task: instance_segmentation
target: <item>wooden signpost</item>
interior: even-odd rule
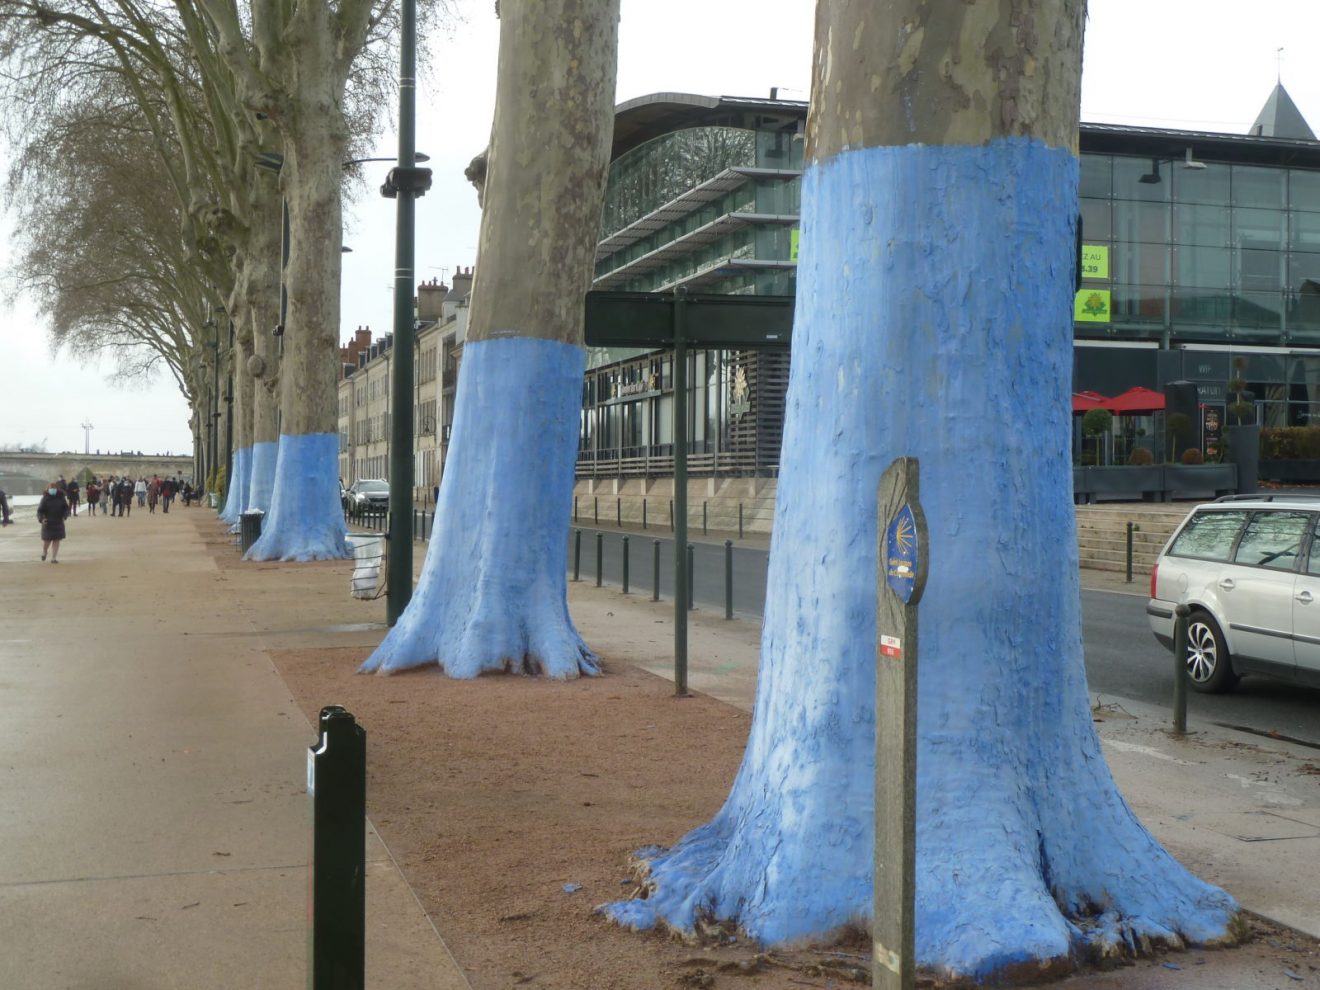
[[[928,543],[925,519],[918,500],[918,461],[906,457],[895,460],[882,475],[877,495],[878,548],[876,630],[875,771],[875,862],[873,919],[873,990],[913,990],[915,968],[914,943],[917,711],[918,604],[926,582]]]

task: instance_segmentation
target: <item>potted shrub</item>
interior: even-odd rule
[[[1108,410],[1101,408],[1093,408],[1083,415],[1081,427],[1084,436],[1098,440],[1096,455],[1092,463],[1103,464],[1104,460],[1104,450],[1103,437],[1111,431],[1112,427],[1113,415]]]

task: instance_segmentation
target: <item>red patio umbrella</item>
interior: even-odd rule
[[[1072,399],[1072,414],[1084,413],[1092,409],[1101,407],[1105,402],[1109,401],[1105,396],[1093,391],[1073,392]]]
[[[1142,387],[1135,387],[1103,403],[1103,407],[1116,414],[1148,414],[1166,409],[1166,402],[1164,394]]]

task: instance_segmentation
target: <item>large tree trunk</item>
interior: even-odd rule
[[[290,216],[290,256],[286,275],[288,306],[281,371],[281,422],[272,501],[259,539],[246,553],[246,560],[311,560],[347,556],[346,532],[338,490],[337,373],[342,229],[341,164],[346,157],[347,133],[340,106],[344,80],[334,78],[335,36],[328,23],[305,29],[294,71],[287,118],[279,121],[285,144],[283,175]],[[305,8],[308,17],[326,16],[314,3]]]
[[[252,448],[248,502],[249,508],[268,513],[271,507],[278,445],[278,398],[279,364],[278,341],[272,332],[278,321],[282,215],[280,196],[273,177],[263,177],[250,224],[248,243],[252,256],[249,260],[248,307],[253,319],[254,333],[253,355],[243,373],[253,380]]]
[[[916,952],[920,966],[979,979],[1020,964],[1063,968],[1088,951],[1127,951],[1154,942],[1225,938],[1237,909],[1229,896],[1191,876],[1152,839],[1116,792],[1092,727],[1084,674],[1068,445],[1082,0],[822,0],[819,6],[793,354],[754,721],[744,762],[724,809],[668,851],[647,853],[649,898],[608,907],[617,920],[643,928],[660,920],[687,932],[703,914],[734,922],[767,944],[828,935],[872,913],[876,492],[881,471],[897,456],[918,457],[929,536],[929,578],[921,605]]]
[[[565,678],[598,672],[598,662],[573,627],[566,605],[566,549],[585,353],[582,346],[583,300],[591,281],[612,132],[619,0],[518,0],[502,7],[498,85],[471,317],[460,373],[454,425],[433,535],[418,587],[406,611],[362,669],[387,672],[435,662],[453,677],[473,677],[486,670],[510,670]]]

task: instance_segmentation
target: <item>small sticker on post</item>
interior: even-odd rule
[[[886,635],[880,635],[880,653],[884,656],[895,658],[902,658],[902,644],[900,638]]]

